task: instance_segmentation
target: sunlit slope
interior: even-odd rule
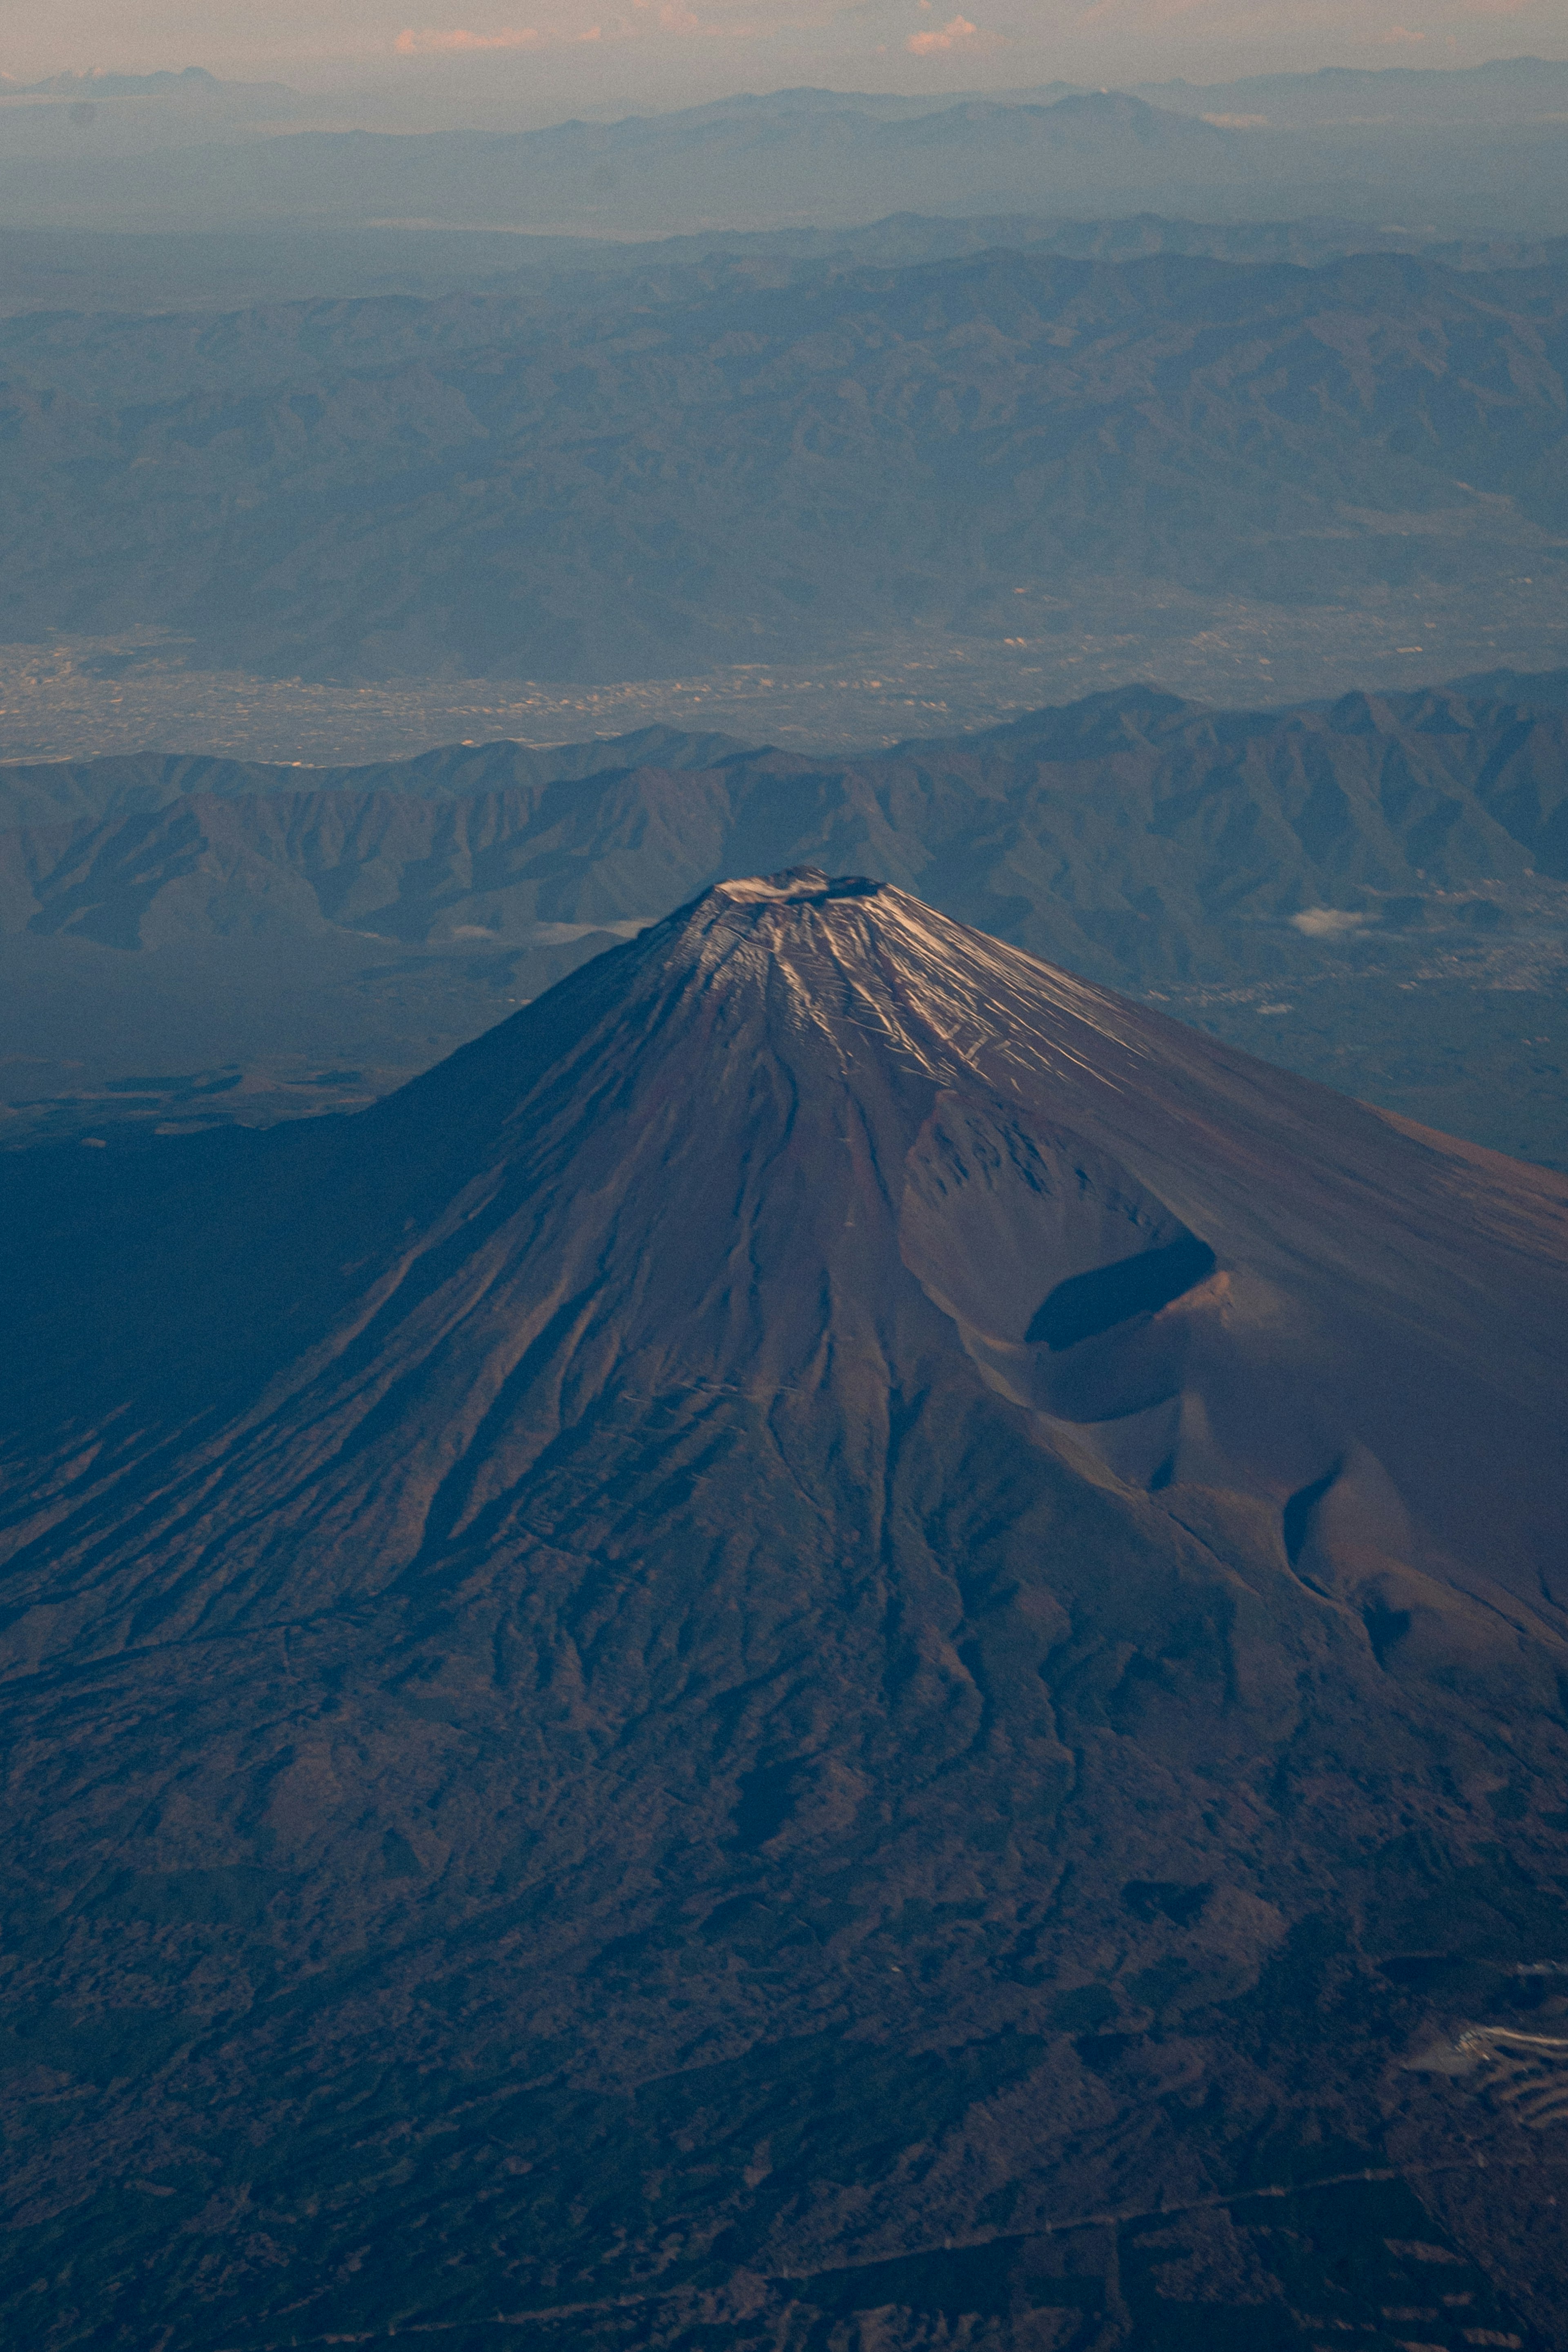
[[[896,889],[808,870],[718,886],[361,1118],[150,1151],[25,1155],[7,1169],[6,1663],[16,1756],[7,1830],[12,1914],[14,2306],[37,2276],[172,2347],[517,2314],[568,2342],[793,2344],[843,2313],[891,2307],[881,2340],[911,2347],[967,2315],[1003,2344],[1177,2343],[1281,2297],[1371,2326],[1442,2255],[1466,2324],[1545,2344],[1563,2294],[1551,2230],[1517,2243],[1516,2122],[1464,2073],[1401,2071],[1469,2016],[1504,2025],[1568,1958],[1563,1871],[1561,1552],[1568,1197],[1560,1180],[1391,1124],[942,918]],[[234,2199],[268,2254],[212,2265]],[[1260,2217],[1242,2192],[1343,2179]],[[1049,2223],[1124,2214],[1064,2248]]]

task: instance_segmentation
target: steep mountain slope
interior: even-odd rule
[[[713,260],[500,297],[280,306],[224,318],[14,320],[0,325],[0,436],[10,456],[0,483],[0,625],[18,637],[158,625],[186,635],[198,662],[311,678],[426,674],[618,679],[724,662],[815,659],[862,637],[956,628],[1024,639],[1069,625],[1074,583],[1124,576],[1290,604],[1400,596],[1418,614],[1424,583],[1463,588],[1479,608],[1523,577],[1542,593],[1564,565],[1568,272],[1451,270],[1409,257],[1360,255],[1313,271],[1163,256],[1117,266],[1004,252],[910,268]]]
[[[7,1721],[8,2308],[31,2342],[162,2341],[171,2351],[436,2326],[480,2342],[503,2323],[564,2345],[1285,2346],[1420,2322],[1427,2343],[1554,2341],[1568,2294],[1547,2211],[1555,2144],[1506,2097],[1508,2032],[1562,2041],[1568,1597],[1560,1583],[1568,1188],[1291,1080],[873,885],[810,870],[717,887],[361,1118],[120,1153],[26,1154],[5,1168]]]
[[[1555,1055],[1568,1040],[1568,720],[1545,681],[1515,681],[1511,695],[1348,697],[1329,710],[1217,713],[1145,688],[1101,697],[983,732],[847,760],[740,751],[718,738],[647,735],[538,754],[496,743],[360,770],[301,771],[214,761],[109,761],[0,770],[0,812],[106,812],[100,821],[24,824],[0,835],[0,963],[11,997],[0,1043],[14,1139],[65,1123],[295,1114],[383,1090],[722,872],[807,860],[868,872],[1091,979],[1182,1001],[1351,1090],[1533,1158],[1568,1160]],[[238,1075],[260,1057],[319,1057],[304,1088],[259,1099]]]

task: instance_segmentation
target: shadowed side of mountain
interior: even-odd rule
[[[1568,1200],[1563,1181],[1390,1123],[942,917],[895,887],[817,865],[716,885],[366,1113],[301,1129],[16,1159],[0,1171],[6,1296],[2,1659],[16,1759],[4,1828],[8,1893],[5,2310],[63,2268],[82,2307],[170,2350],[517,2315],[565,2346],[812,2343],[868,2313],[896,2352],[982,2326],[1005,2352],[1076,2341],[1118,2306],[1155,2352],[1260,2305],[1328,2307],[1369,2333],[1440,2254],[1467,2322],[1539,2349],[1561,2284],[1554,2232],[1535,2231],[1496,2287],[1500,2218],[1429,2188],[1458,2138],[1500,2165],[1511,2126],[1459,2078],[1409,2073],[1449,2013],[1394,1955],[1450,1951],[1480,2013],[1502,2017],[1515,1970],[1564,1957],[1560,1511]],[[248,2257],[214,2268],[236,2176]],[[1334,2251],[1376,2233],[1353,2278]]]
[[[864,1331],[836,1330],[831,1346],[875,1360],[882,1303],[906,1285],[887,1258],[887,1174],[863,1213],[817,1190],[841,1148],[875,1171],[912,1170],[898,1252],[963,1332],[977,1366],[1020,1406],[1082,1430],[1134,1486],[1186,1475],[1285,1504],[1333,1465],[1368,1455],[1403,1497],[1394,1517],[1464,1553],[1469,1579],[1517,1583],[1531,1609],[1554,1610],[1538,1554],[1554,1514],[1561,1429],[1552,1400],[1559,1301],[1535,1258],[1562,1245],[1562,1180],[1396,1132],[1375,1112],[1271,1071],[929,912],[894,888],[802,869],[783,883],[721,885],[359,1118],[270,1137],[236,1157],[124,1162],[126,1195],[75,1314],[63,1312],[52,1253],[26,1360],[26,1389],[47,1421],[85,1382],[106,1399],[117,1379],[178,1399],[176,1420],[268,1388],[293,1360],[261,1457],[287,1463],[291,1489],[330,1421],[359,1424],[366,1402],[339,1358],[410,1349],[410,1399],[428,1393],[430,1349],[455,1396],[483,1398],[481,1458],[576,1381],[698,1380],[807,1391],[824,1338],[824,1297],[793,1281],[789,1219]],[[409,1406],[342,1446],[384,1500],[455,1442],[450,1412]],[[786,1222],[706,1263],[706,1242],[778,1158]],[[191,1186],[178,1213],[148,1217],[141,1166]],[[339,1402],[308,1409],[309,1445],[282,1444],[299,1378]],[[1501,1493],[1477,1494],[1457,1466],[1480,1445],[1511,1472]],[[113,1270],[130,1232],[151,1230],[152,1258],[124,1292]],[[182,1285],[173,1269],[196,1248],[224,1268]],[[591,1271],[620,1233],[613,1303]],[[112,1200],[118,1163],[106,1158],[84,1182]],[[1183,1139],[1195,1126],[1216,1139],[1201,1164]],[[250,1172],[214,1192],[205,1165]],[[403,1547],[389,1533],[376,1550],[384,1570]],[[750,1285],[736,1288],[737,1250],[751,1258]],[[970,1166],[1014,1171],[974,1184]]]

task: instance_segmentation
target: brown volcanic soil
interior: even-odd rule
[[[1568,2191],[1568,2127],[1523,2120],[1467,2025],[1568,2038],[1568,1601],[1563,1562],[1568,1184],[1311,1087],[875,887],[807,870],[716,888],[361,1117],[146,1149],[28,1153],[5,1168],[7,1761],[5,2305],[26,2341],[204,2351],[440,2328],[444,2342],[838,2347],[1552,2344],[1568,2309],[1552,2197]]]

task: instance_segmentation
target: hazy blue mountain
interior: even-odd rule
[[[204,227],[314,219],[346,227],[386,217],[490,225],[682,230],[716,218],[740,226],[865,219],[910,204],[936,211],[1009,210],[1067,197],[1076,209],[1085,196],[1222,186],[1249,177],[1247,142],[1235,134],[1113,92],[1071,98],[1040,108],[975,100],[909,117],[834,102],[783,110],[711,108],[601,124],[577,121],[524,132],[444,131],[418,135],[334,130],[100,159],[79,139],[68,153],[7,156],[8,121],[0,117],[0,196],[14,221],[84,226]]]
[[[546,278],[627,274],[664,262],[860,261],[900,265],[968,257],[1002,247],[1114,263],[1169,253],[1249,264],[1285,262],[1315,268],[1351,253],[1416,253],[1450,268],[1486,270],[1560,267],[1568,257],[1568,236],[1437,238],[1428,230],[1325,216],[1284,221],[1209,222],[1138,212],[1100,221],[1022,214],[971,218],[911,212],[841,227],[707,231],[631,243],[606,237],[435,229],[271,230],[148,233],[12,227],[0,229],[0,316],[34,312],[233,311],[259,305],[395,295],[437,296],[459,290],[518,291]]]
[[[49,152],[18,110],[0,114],[0,198],[11,221],[32,226],[194,229],[311,221],[340,229],[384,220],[617,233],[859,223],[906,208],[936,213],[1064,212],[1081,215],[1154,208],[1234,220],[1331,212],[1375,222],[1414,219],[1438,233],[1561,234],[1568,143],[1548,71],[1531,119],[1358,123],[1354,119],[1276,129],[1241,110],[1241,127],[1120,91],[1082,91],[1038,101],[985,96],[924,109],[811,90],[602,123],[574,121],[527,131],[326,130],[114,154],[68,135]]]
[[[1310,971],[1323,937],[1504,922],[1498,893],[1568,880],[1568,713],[1442,693],[1343,700],[1326,711],[1218,712],[1131,688],[963,737],[832,761],[653,730],[553,754],[505,744],[450,750],[368,769],[312,772],[217,761],[104,761],[0,771],[6,930],[73,934],[131,949],[193,930],[309,930],[333,921],[415,945],[466,934],[527,945],[538,927],[639,923],[725,872],[803,862],[862,867],[1052,961],[1122,985]],[[1335,918],[1313,931],[1306,909]]]
[[[736,739],[714,731],[695,733],[654,725],[623,734],[538,749],[516,743],[444,746],[405,761],[380,762],[371,767],[300,769],[209,756],[142,752],[81,761],[0,764],[0,830],[89,821],[157,809],[184,799],[273,796],[281,792],[351,790],[438,798],[477,791],[528,790],[640,766],[672,772],[708,766],[748,748]]]
[[[1568,61],[1526,57],[1495,60],[1459,70],[1415,67],[1325,68],[1311,72],[1255,76],[1219,84],[1198,85],[1181,79],[1137,86],[1137,94],[1163,109],[1203,115],[1265,117],[1270,126],[1385,131],[1409,125],[1521,124],[1560,118],[1568,102]]]
[[[31,83],[7,85],[18,94],[71,97],[196,96],[206,98],[229,87],[204,68],[192,66],[178,69],[163,69],[144,73],[116,72],[104,69],[67,70]]]
[[[1284,604],[1372,593],[1408,598],[1415,629],[1426,579],[1486,600],[1513,577],[1558,578],[1568,544],[1568,269],[1460,271],[1396,255],[1351,257],[1313,270],[1164,256],[1115,265],[1006,250],[910,268],[723,257],[496,295],[292,305],[152,318],[30,315],[0,321],[0,524],[10,557],[0,584],[0,627],[17,636],[161,624],[188,636],[199,661],[312,677],[433,673],[619,679],[737,660],[821,659],[853,633],[956,626],[1019,641],[1061,625],[1076,578],[1128,575]]]
[[[83,165],[89,175],[141,159],[158,170],[158,159],[181,152],[213,151],[209,168],[222,172],[221,151],[308,120],[320,106],[283,83],[224,81],[200,67],[143,74],[69,70],[22,87],[0,79],[0,177],[10,173],[13,186],[26,186],[30,172],[40,175],[39,184],[68,184],[72,170]]]
[[[1507,667],[1462,677],[1454,681],[1454,691],[1480,699],[1521,700],[1536,709],[1555,709],[1568,705],[1568,670],[1524,675]]]

